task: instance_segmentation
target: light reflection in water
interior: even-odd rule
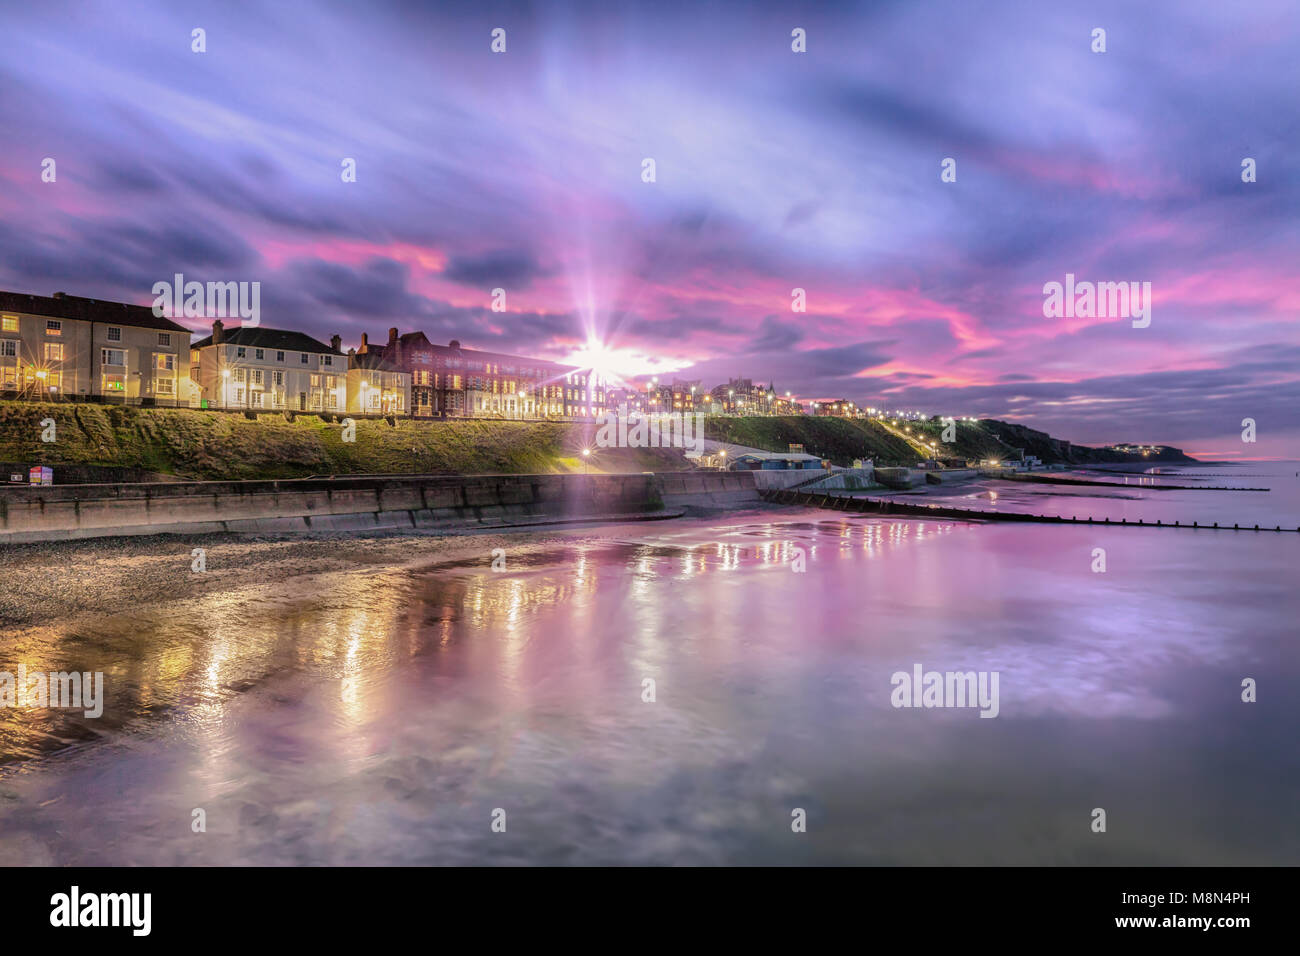
[[[1230,834],[1208,826],[1160,844],[1227,860],[1229,844],[1275,860],[1279,810],[1244,774],[1223,774],[1224,753],[1252,746],[1223,722],[1227,696],[1210,688],[1245,667],[1285,677],[1272,607],[1285,596],[1279,561],[1259,562],[1244,542],[1213,555],[1216,578],[1202,574],[1208,555],[1164,546],[1171,539],[1072,528],[1043,535],[1033,528],[806,513],[784,518],[621,528],[612,538],[512,550],[505,574],[481,564],[321,576],[302,586],[212,596],[78,633],[37,629],[20,636],[12,659],[47,667],[57,648],[76,649],[78,668],[109,671],[110,706],[101,722],[0,711],[5,753],[14,761],[83,741],[77,759],[45,763],[31,793],[82,792],[57,780],[121,740],[143,761],[139,784],[109,795],[91,788],[59,805],[108,800],[139,848],[156,846],[159,792],[184,782],[187,800],[259,806],[257,820],[284,806],[332,808],[290,846],[315,862],[467,860],[483,851],[445,817],[511,801],[534,821],[530,860],[570,847],[588,861],[772,860],[764,819],[791,805],[835,806],[838,831],[808,840],[809,861],[899,860],[905,848],[925,847],[924,859],[1021,861],[1022,841],[971,836],[967,845],[932,839],[936,824],[970,803],[1007,806],[1009,833],[1035,833],[1039,851],[1068,856],[1085,851],[1070,838],[1043,844],[1061,787],[1112,788],[1129,779],[1148,779],[1136,809],[1145,835],[1181,826],[1204,776],[1242,788],[1217,797],[1224,808],[1251,805]],[[1003,674],[1002,716],[994,722],[967,713],[909,713],[888,707],[889,674],[916,661],[938,669],[997,669]],[[259,861],[291,837],[249,825],[204,845],[166,843],[136,860]],[[1125,554],[1125,574],[1086,574],[1089,550],[1100,542]],[[1154,854],[1114,840],[1119,859],[1183,859],[1181,850]],[[341,820],[383,822],[353,845]],[[719,804],[737,809],[729,827],[709,824]],[[654,707],[639,699],[646,676],[659,685]],[[167,748],[181,726],[188,746]],[[1276,751],[1253,755],[1287,767]],[[789,573],[802,551],[807,573]]]

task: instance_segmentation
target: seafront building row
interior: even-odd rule
[[[386,342],[372,343],[364,333],[359,347],[343,352],[340,335],[326,344],[302,332],[258,326],[226,328],[220,319],[213,321],[210,335],[191,342],[192,331],[146,307],[55,293],[47,297],[0,290],[0,398],[47,401],[95,401],[135,405],[257,411],[339,412],[433,418],[460,417],[578,420],[595,418],[619,408],[653,414],[667,412],[739,415],[805,414],[806,408],[789,394],[746,378],[705,390],[699,381],[650,382],[647,386],[615,388],[595,371],[522,356],[465,348],[455,339],[444,345],[433,344],[423,332],[389,329]],[[858,417],[867,411],[845,400],[812,404],[813,414]]]

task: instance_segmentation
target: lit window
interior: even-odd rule
[[[19,321],[17,316],[4,315],[2,319],[2,330],[6,332],[15,332],[19,331]]]
[[[46,325],[46,334],[56,336],[61,335],[62,326],[60,320],[47,320]]]
[[[45,343],[44,353],[46,362],[55,361],[63,361],[63,343]]]

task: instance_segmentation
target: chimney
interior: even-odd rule
[[[368,353],[368,336],[366,333],[362,333],[361,338],[361,345],[357,352],[361,353]]]
[[[388,344],[390,348],[396,345],[398,334],[398,329],[394,327],[389,329]]]
[[[65,298],[65,292],[61,291],[57,291],[53,293],[52,298],[61,299]]]
[[[213,321],[212,330],[212,343],[215,345],[221,344],[224,339],[224,329],[223,324],[219,319]]]
[[[335,333],[330,340],[330,347],[336,352],[341,352],[341,336]]]

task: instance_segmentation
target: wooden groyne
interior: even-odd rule
[[[1026,474],[1011,473],[992,476],[1001,480],[1066,485],[1079,485],[1124,488],[1137,488],[1155,490],[1212,490],[1235,491],[1255,491],[1260,492],[1272,490],[1268,488],[1225,486],[1190,486],[1159,484],[1134,484],[1111,481],[1102,481],[1090,479],[1040,476]],[[1152,477],[1143,475],[1133,477]]]
[[[1284,528],[1279,525],[1271,529],[1257,525],[1202,523],[1173,523],[1118,520],[1089,517],[1085,518],[957,508],[948,506],[913,504],[881,499],[783,490],[760,492],[762,499],[773,503],[807,506],[839,511],[967,520],[1128,527],[1285,532],[1300,533],[1300,528]]]

